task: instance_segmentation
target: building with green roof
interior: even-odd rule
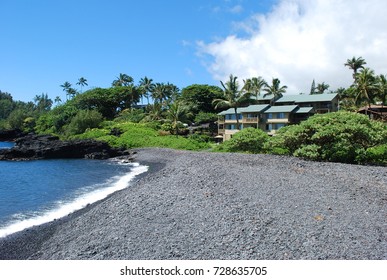
[[[338,94],[319,94],[307,95],[301,94],[303,95],[285,95],[275,101],[275,105],[297,105],[301,107],[313,107],[316,113],[324,113],[338,111]]]
[[[257,99],[258,105],[253,105],[237,108],[237,117],[233,108],[220,112],[218,122],[218,137],[222,136],[224,141],[230,139],[234,133],[238,132],[236,118],[238,117],[241,129],[251,127],[262,129],[271,135],[275,134],[278,129],[290,124],[296,124],[308,118],[315,113],[323,113],[334,112],[338,110],[338,98],[337,94],[316,94],[314,95],[286,95],[276,100],[266,97]]]

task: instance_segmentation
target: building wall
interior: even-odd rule
[[[312,107],[315,109],[316,113],[322,113],[337,112],[338,110],[338,97],[336,96],[332,101],[316,102],[305,102],[295,103],[293,104],[298,105],[301,107]]]
[[[294,123],[298,123],[303,120],[305,120],[311,115],[310,113],[304,114],[287,113],[283,112],[273,113],[265,113],[261,114],[258,112],[246,113],[238,114],[241,129],[251,127],[259,128],[271,135],[275,134],[276,131],[282,127]],[[297,105],[300,107],[313,107],[316,114],[317,113],[325,113],[338,111],[338,98],[337,96],[331,101],[325,102],[298,102],[275,104],[276,106],[289,105]],[[219,116],[218,125],[218,134],[223,135],[224,141],[230,139],[232,135],[238,132],[235,114],[228,114],[223,116]]]
[[[335,96],[331,101],[302,102],[284,102],[276,105],[297,105],[300,107],[313,107],[316,111],[316,113],[320,113],[337,112],[339,107],[338,108],[339,99],[338,101],[338,96]]]

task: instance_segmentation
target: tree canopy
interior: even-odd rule
[[[214,86],[202,84],[193,84],[183,89],[181,95],[181,99],[187,104],[189,104],[192,109],[193,113],[197,114],[197,113],[201,112],[212,113],[216,113],[220,112],[220,109],[215,109],[212,103],[214,99],[219,99],[223,97],[222,89],[217,86]]]
[[[240,88],[236,76],[230,75],[228,81],[224,83],[221,80],[221,84],[223,88],[223,97],[219,98],[213,100],[213,104],[215,105],[215,109],[219,109],[224,108],[222,109],[233,108],[234,110],[235,116],[237,123],[237,129],[240,129],[239,119],[237,111],[237,108],[247,106],[255,101],[251,98],[251,92],[246,91]]]

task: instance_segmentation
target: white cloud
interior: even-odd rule
[[[193,44],[189,41],[187,40],[183,40],[182,39],[181,44],[183,47],[191,46]]]
[[[240,5],[236,5],[232,7],[229,9],[230,12],[234,14],[238,14],[242,12],[243,11],[243,7]]]
[[[245,36],[234,34],[215,42],[198,44],[202,58],[208,59],[207,65],[208,70],[216,80],[227,80],[228,74],[234,74],[241,79],[259,75],[269,81],[274,77],[279,78],[282,84],[288,86],[288,93],[309,92],[311,83],[314,78],[317,84],[323,82],[330,84],[332,90],[336,89],[341,86],[349,86],[352,81],[352,71],[344,67],[344,63],[349,58],[362,56],[367,62],[367,66],[375,70],[377,74],[387,74],[387,61],[384,56],[387,48],[387,18],[384,14],[387,9],[387,1],[373,0],[281,0],[273,9],[271,13],[264,15],[258,14],[237,25],[245,32]]]

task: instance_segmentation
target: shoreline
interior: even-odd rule
[[[136,150],[135,161],[149,166],[149,170],[135,178],[129,187],[87,207],[56,221],[19,232],[0,240],[0,259],[201,259],[387,259],[387,204],[387,169],[383,167],[362,166],[304,161],[296,158],[266,155],[224,154],[150,148]]]
[[[141,165],[149,166],[147,171],[138,175],[131,181],[129,186],[124,189],[113,192],[103,199],[86,205],[86,206],[65,216],[43,224],[30,227],[23,230],[8,235],[4,237],[0,238],[0,260],[23,260],[28,259],[38,251],[39,251],[41,244],[51,237],[56,231],[59,226],[68,222],[73,219],[80,217],[94,207],[118,193],[124,191],[128,188],[132,187],[137,181],[151,173],[156,172],[162,168],[163,163],[142,162]],[[128,160],[133,158],[128,156]]]

